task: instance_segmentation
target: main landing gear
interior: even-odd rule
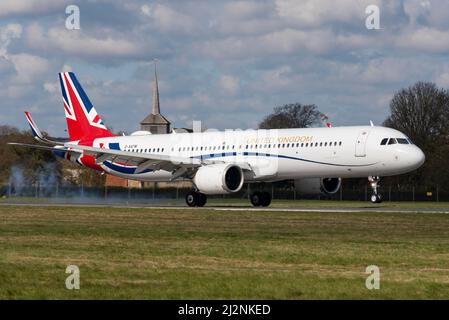
[[[207,200],[207,196],[205,194],[195,191],[192,190],[187,193],[185,197],[186,204],[191,207],[202,207],[206,204]]]
[[[373,194],[372,194],[370,199],[372,203],[381,203],[382,201],[382,197],[378,190],[379,186],[380,177],[378,176],[369,176],[368,179],[371,185],[372,191],[373,189]]]
[[[266,207],[270,205],[272,198],[271,199],[271,194],[268,192],[255,192],[250,195],[250,200],[253,206],[257,207],[258,206]]]

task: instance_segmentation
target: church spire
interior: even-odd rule
[[[154,59],[154,65],[155,79],[153,83],[153,88],[152,107],[152,112],[151,112],[153,115],[160,114],[159,92],[158,87],[157,72],[157,68],[156,63],[157,65],[157,59]]]

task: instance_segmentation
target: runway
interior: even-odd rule
[[[0,206],[31,206],[40,207],[44,206],[53,207],[105,207],[116,208],[139,209],[168,210],[213,210],[217,211],[268,212],[293,212],[348,213],[368,212],[377,213],[407,213],[430,214],[449,214],[449,208],[389,208],[372,206],[348,208],[328,207],[321,208],[319,207],[278,207],[274,206],[266,207],[235,206],[215,206],[195,207],[189,207],[185,205],[161,205],[133,203],[75,203],[36,203],[14,202],[2,202]]]

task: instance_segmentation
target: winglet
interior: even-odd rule
[[[44,136],[32,118],[29,112],[25,111],[25,115],[34,137],[37,141],[44,143],[49,144],[63,145],[63,143],[55,141],[50,140],[44,137]]]
[[[25,111],[25,115],[34,137],[34,138],[40,142],[45,142],[45,139],[42,133],[33,120],[29,112]]]

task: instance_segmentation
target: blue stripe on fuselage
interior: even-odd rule
[[[137,167],[125,167],[117,165],[109,161],[104,161],[103,164],[110,169],[117,172],[125,174],[135,174]],[[148,169],[147,169],[140,173],[139,174],[151,172],[154,170]]]
[[[259,152],[243,152],[243,156],[255,156],[270,157],[287,159],[319,164],[334,166],[345,167],[361,167],[368,166],[376,164],[374,163],[360,165],[354,164],[339,164],[323,162],[305,159],[291,156],[274,154]],[[197,156],[193,156],[190,158],[194,158],[204,160],[212,158],[225,157],[232,156],[236,156],[237,152],[231,152],[227,153],[220,153],[201,155]]]

